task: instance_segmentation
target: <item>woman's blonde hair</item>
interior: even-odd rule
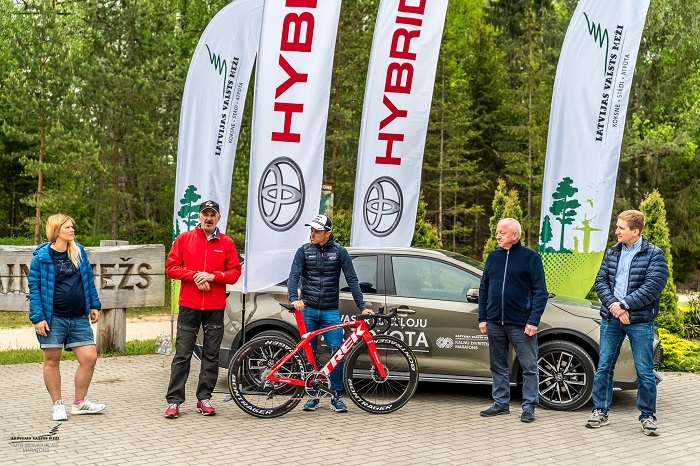
[[[71,221],[74,225],[75,221],[69,216],[65,214],[59,213],[49,216],[46,222],[46,235],[49,242],[53,244],[57,240],[61,228],[66,222]],[[79,266],[81,258],[80,251],[74,241],[69,241],[67,247],[67,254],[72,263],[77,267]]]

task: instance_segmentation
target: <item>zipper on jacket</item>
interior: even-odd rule
[[[208,251],[209,239],[205,233],[205,241],[206,239],[205,245],[204,258],[203,267],[203,271],[207,272],[206,271],[207,255]],[[201,296],[202,296],[200,308],[202,310],[204,310],[205,295],[205,291],[201,289]]]
[[[319,290],[318,303],[317,303],[319,310],[322,303],[323,296],[323,292],[324,272],[325,265],[324,260],[324,249],[327,243],[320,247],[320,253],[318,257],[319,283]]]
[[[504,325],[505,315],[504,309],[505,305],[504,296],[507,271],[509,257],[510,249],[508,249],[506,253],[506,261],[504,269],[503,281],[502,286],[502,298],[501,315],[502,319],[501,320],[501,324]]]

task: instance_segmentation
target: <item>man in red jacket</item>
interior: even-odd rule
[[[198,399],[196,411],[206,416],[215,414],[215,410],[210,401],[211,395],[218,378],[218,354],[223,335],[223,320],[226,301],[226,285],[235,283],[241,275],[241,266],[233,240],[218,230],[217,224],[221,217],[218,202],[206,201],[199,206],[199,224],[193,229],[179,235],[175,240],[166,261],[166,274],[171,278],[181,281],[175,355],[171,364],[171,375],[166,397],[169,405],[165,413],[166,418],[178,418],[180,405],[185,401],[185,385],[189,375],[191,358],[200,325],[204,333],[200,373],[196,394]]]

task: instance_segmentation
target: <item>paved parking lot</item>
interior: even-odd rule
[[[324,408],[312,413],[303,412],[300,406],[286,416],[271,420],[256,419],[240,411],[233,402],[222,402],[227,393],[217,393],[212,400],[219,414],[206,418],[195,413],[194,393],[199,363],[194,361],[188,387],[188,398],[177,421],[164,419],[165,395],[171,357],[156,355],[99,359],[90,395],[96,401],[109,405],[102,415],[72,417],[60,424],[51,420],[50,401],[43,385],[40,364],[0,366],[0,396],[4,403],[0,425],[3,439],[0,464],[62,465],[69,464],[146,464],[150,465],[193,464],[283,464],[292,465],[327,464],[369,465],[478,464],[544,464],[575,465],[593,463],[621,464],[700,465],[700,374],[668,373],[659,388],[658,416],[661,435],[655,438],[642,435],[635,407],[636,392],[615,392],[610,426],[595,430],[584,428],[590,405],[574,413],[538,410],[535,424],[520,423],[519,399],[509,415],[482,419],[477,412],[490,404],[490,387],[422,383],[415,397],[400,411],[386,415],[371,415],[348,403],[350,411],[344,415]],[[72,378],[76,362],[62,362],[64,399],[72,399]],[[218,387],[224,391],[226,373],[221,370]]]

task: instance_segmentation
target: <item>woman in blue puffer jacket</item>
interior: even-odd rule
[[[29,316],[34,326],[44,358],[43,373],[45,384],[53,402],[53,421],[67,420],[67,412],[61,396],[61,378],[59,365],[63,348],[74,351],[79,364],[75,376],[75,398],[71,411],[74,415],[99,413],[106,405],[90,402],[86,395],[93,375],[97,357],[94,335],[90,324],[98,322],[101,306],[95,286],[93,273],[84,248],[74,241],[73,219],[65,214],[55,214],[48,218],[46,224],[46,234],[49,241],[38,246],[35,250],[28,277],[30,308]]]

